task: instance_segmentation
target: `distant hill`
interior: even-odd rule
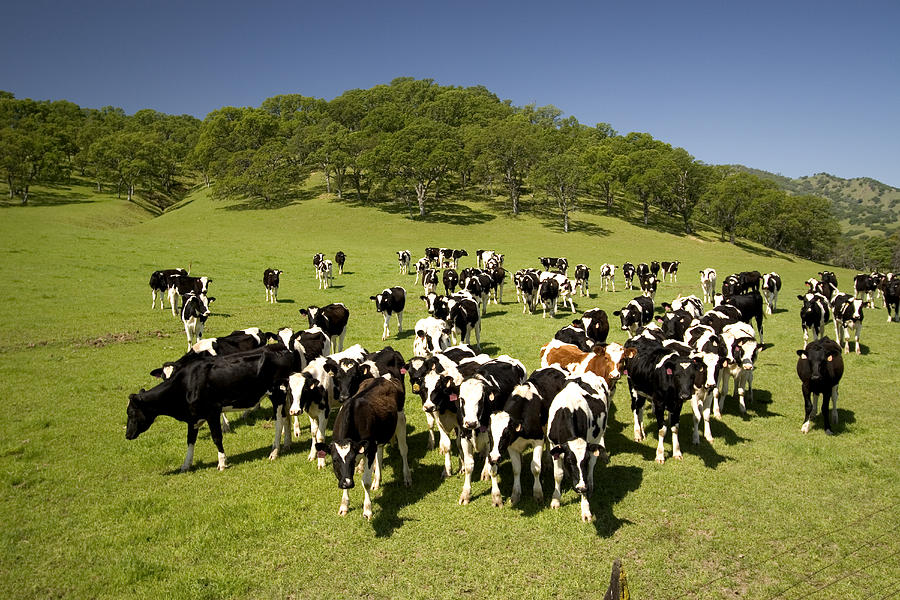
[[[739,165],[731,165],[735,168],[775,182],[779,187],[793,194],[811,194],[827,198],[832,201],[835,215],[840,221],[846,235],[855,236],[863,234],[889,234],[900,229],[900,189],[885,184],[870,178],[843,179],[826,173],[821,173],[795,179],[772,173]]]

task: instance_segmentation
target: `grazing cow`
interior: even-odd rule
[[[402,250],[397,252],[399,267],[399,274],[409,274],[409,266],[411,259],[411,254],[409,250]]]
[[[413,355],[419,357],[428,357],[437,352],[443,351],[451,346],[450,334],[451,332],[450,328],[446,321],[433,317],[427,317],[417,321],[414,327],[415,335],[413,343]]]
[[[343,350],[343,345],[350,313],[348,309],[341,303],[332,303],[320,308],[316,306],[310,306],[305,309],[299,309],[300,314],[307,316],[310,327],[319,327],[327,334],[331,341],[332,349],[338,351]]]
[[[342,251],[338,251],[335,256],[334,262],[338,265],[340,275],[343,275],[343,269],[345,262],[346,258],[346,254]]]
[[[319,269],[320,263],[324,260],[325,256],[324,253],[316,253],[312,259],[312,263],[314,267],[314,274],[318,279],[319,275]]]
[[[832,314],[835,330],[835,340],[840,346],[843,342],[845,352],[849,353],[850,338],[852,333],[855,340],[855,354],[861,354],[860,341],[860,333],[864,316],[863,308],[867,303],[862,300],[858,300],[848,294],[839,294],[832,299]]]
[[[282,270],[267,268],[264,272],[263,281],[266,292],[266,302],[277,303],[277,296],[280,280],[280,276],[283,272]]]
[[[887,314],[887,321],[900,320],[900,278],[894,278],[884,284],[883,294],[884,304]],[[890,315],[893,310],[893,317]]]
[[[541,348],[540,353],[542,367],[558,365],[575,375],[580,375],[586,372],[590,372],[604,379],[610,391],[610,399],[615,392],[617,382],[621,376],[625,359],[633,357],[636,352],[635,348],[625,348],[618,343],[596,344],[588,352],[584,352],[572,345],[563,343],[558,340],[554,340]]]
[[[333,264],[331,260],[327,259],[323,259],[319,264],[318,269],[318,273],[319,289],[326,289],[333,285]]]
[[[546,437],[550,405],[559,392],[566,386],[568,373],[556,366],[535,370],[525,383],[515,387],[501,410],[492,414],[490,418],[491,448],[488,457],[489,462],[496,467],[505,451],[509,454],[513,472],[513,487],[510,499],[512,505],[517,504],[521,496],[521,477],[522,455],[529,447],[533,449],[531,471],[534,479],[533,488],[533,496],[536,502],[543,502],[543,492],[540,477],[544,441]],[[500,498],[494,498],[494,503],[502,502]],[[495,490],[499,496],[499,489]]]
[[[154,271],[150,277],[149,283],[152,295],[151,309],[155,308],[157,295],[159,295],[160,309],[164,308],[163,304],[165,296],[170,288],[174,286],[173,276],[177,275],[182,276],[187,276],[189,272],[180,268],[174,269],[166,269]],[[173,297],[170,296],[170,302]]]
[[[538,293],[543,309],[542,318],[546,318],[547,310],[551,310],[551,316],[555,317],[557,309],[558,300],[560,295],[559,282],[554,278],[547,278],[540,282]]]
[[[655,275],[649,274],[640,278],[640,286],[644,296],[648,297],[651,301],[655,301],[655,295],[658,285],[658,280]]]
[[[716,284],[717,274],[715,269],[709,268],[699,271],[704,304],[712,302],[716,289]]]
[[[582,296],[590,297],[589,286],[590,268],[583,264],[578,264],[575,268],[575,290]]]
[[[457,272],[454,268],[448,268],[443,271],[442,277],[442,281],[445,288],[445,294],[450,295],[454,293],[459,284],[459,276]]]
[[[843,374],[844,367],[840,344],[826,337],[809,343],[803,350],[797,350],[798,360],[796,369],[801,382],[805,408],[805,418],[801,428],[801,433],[808,433],[817,412],[818,396],[822,395],[822,411],[826,435],[833,435],[832,425],[838,421],[837,403],[838,397],[838,387]],[[833,403],[829,413],[829,402]]]
[[[624,331],[629,331],[630,335],[635,335],[638,327],[646,325],[652,321],[654,308],[652,299],[643,296],[636,297],[620,310],[614,311],[612,314],[621,318],[621,329]]]
[[[740,312],[740,320],[749,323],[755,319],[760,345],[763,345],[763,302],[761,294],[757,291],[751,291],[747,293],[733,295],[723,299],[723,304],[733,306]]]
[[[609,292],[610,291],[615,292],[615,275],[616,265],[609,263],[604,263],[601,267],[600,273],[601,277],[601,286],[605,292]]]
[[[190,350],[194,342],[198,342],[201,340],[205,324],[210,314],[209,305],[216,298],[203,295],[198,295],[191,292],[183,297],[182,303],[181,316],[187,338],[188,350]]]
[[[663,281],[668,276],[671,283],[675,283],[677,280],[677,271],[681,261],[664,261],[660,263],[662,268],[663,276]]]
[[[471,496],[471,476],[474,469],[474,456],[476,452],[488,450],[488,429],[490,425],[490,418],[493,413],[502,410],[514,388],[526,381],[526,370],[522,363],[506,354],[479,366],[474,375],[467,378],[460,384],[458,397],[459,409],[459,422],[462,427],[461,444],[463,459],[464,483],[458,504],[464,505],[469,503]],[[492,478],[492,496],[495,506],[499,506],[499,493],[496,467],[492,467],[487,457],[482,474],[482,479]]]
[[[479,313],[478,304],[474,299],[461,296],[459,296],[450,308],[447,322],[451,327],[451,335],[454,339],[453,344],[460,343],[470,344],[471,333],[474,331],[476,336],[476,346],[480,349],[481,317]]]
[[[734,379],[735,395],[738,399],[741,414],[746,413],[747,402],[753,403],[753,390],[752,385],[756,359],[761,344],[757,343],[751,326],[746,323],[740,322],[725,326],[721,334],[726,350],[726,368],[721,370],[719,382],[718,402],[714,412],[718,418],[721,414],[722,406],[728,393],[730,380]]]
[[[438,275],[438,271],[434,269],[427,269],[423,276],[423,285],[426,295],[431,293],[435,293],[435,291],[439,281]]]
[[[547,437],[551,445],[550,453],[554,464],[554,490],[550,508],[560,508],[562,478],[567,470],[570,475],[574,489],[581,497],[581,520],[588,523],[594,519],[590,509],[589,501],[593,491],[593,473],[597,458],[602,456],[605,462],[607,458],[604,439],[609,413],[609,392],[603,379],[590,373],[586,373],[580,377],[569,379],[567,385],[553,400],[549,409]]]
[[[598,307],[584,312],[580,320],[589,339],[594,343],[605,343],[607,339],[609,331],[609,324],[606,312]]]
[[[625,262],[622,267],[622,271],[625,284],[625,289],[634,289],[633,280],[636,273],[636,269],[634,265],[629,262]]]
[[[168,297],[173,315],[175,315],[175,309],[177,305],[177,298],[181,297],[183,302],[185,296],[192,293],[196,295],[208,295],[208,286],[213,280],[208,277],[195,277],[176,273],[170,276],[169,280],[171,284],[167,291]]]
[[[349,489],[354,487],[354,474],[358,456],[362,457],[364,467],[362,477],[364,492],[363,515],[367,520],[372,518],[370,490],[378,489],[380,481],[383,446],[396,438],[401,458],[404,484],[409,487],[412,483],[408,460],[408,450],[406,436],[405,391],[402,383],[390,377],[382,377],[365,382],[357,395],[342,405],[334,424],[332,443],[327,446],[323,443],[317,444],[317,451],[323,454],[330,451],[335,475],[342,493],[339,515],[346,515],[349,509]]]
[[[293,366],[292,354],[285,349],[264,347],[253,351],[215,357],[188,365],[176,371],[173,376],[149,390],[130,395],[127,411],[126,439],[133,440],[149,428],[157,416],[164,415],[172,417],[187,424],[187,453],[181,468],[182,473],[191,468],[198,429],[204,421],[208,423],[212,439],[218,451],[218,470],[223,471],[227,466],[222,440],[221,415],[224,411],[248,409],[258,404],[262,396],[268,393],[272,402],[275,420],[275,440],[270,460],[278,456],[282,431],[286,435],[285,446],[290,444],[289,428],[284,427],[284,410],[285,398],[276,383],[287,377]]]
[[[384,320],[382,340],[386,340],[390,334],[389,327],[390,318],[393,314],[397,314],[398,328],[398,334],[402,329],[402,320],[406,299],[406,292],[404,288],[398,286],[389,288],[376,295],[370,296],[370,299],[375,301],[375,305],[376,311],[383,314]]]
[[[800,310],[801,326],[803,331],[804,345],[804,349],[806,347],[809,339],[809,329],[813,329],[813,341],[824,335],[824,326],[827,322],[830,316],[828,299],[824,295],[813,293],[808,293],[804,295],[798,295],[797,298],[804,304]]]
[[[762,290],[766,305],[766,310],[768,314],[773,314],[777,307],[777,301],[778,295],[781,289],[782,283],[781,277],[774,272],[763,275],[762,282]]]
[[[713,442],[710,425],[710,414],[713,407],[720,417],[719,405],[718,384],[722,369],[727,365],[728,350],[724,341],[718,333],[709,326],[697,324],[689,328],[684,335],[684,342],[699,354],[705,366],[706,379],[705,384],[705,394],[692,396],[692,408],[694,419],[693,444],[699,444],[699,424],[702,418],[704,424],[704,436],[707,441]]]

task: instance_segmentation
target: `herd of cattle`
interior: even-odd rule
[[[341,302],[301,309],[310,327],[296,332],[286,327],[270,333],[253,327],[216,338],[202,338],[203,326],[209,315],[208,277],[192,277],[183,269],[159,270],[151,275],[152,306],[167,297],[173,314],[181,297],[181,316],[190,347],[185,355],[150,372],[162,382],[129,397],[126,439],[133,439],[148,429],[158,415],[166,415],[187,423],[187,453],[181,470],[191,469],[198,428],[207,422],[218,453],[218,469],[227,467],[221,435],[230,428],[224,412],[252,410],[268,395],[276,424],[270,460],[301,434],[299,416],[305,412],[311,425],[309,459],[323,469],[329,454],[342,496],[339,513],[346,514],[357,465],[361,461],[365,517],[372,517],[370,491],[380,486],[383,445],[397,439],[405,485],[412,484],[407,455],[405,405],[407,376],[413,393],[421,398],[427,425],[429,450],[437,448],[444,458],[443,478],[453,475],[451,452],[454,439],[464,480],[458,503],[469,504],[476,453],[484,456],[481,480],[491,479],[493,504],[503,505],[497,475],[499,462],[507,455],[513,471],[512,504],[520,500],[522,453],[532,448],[533,497],[542,503],[541,466],[545,445],[552,457],[554,485],[551,507],[558,507],[565,473],[581,498],[581,518],[589,521],[595,462],[609,458],[604,440],[611,404],[620,378],[625,375],[630,395],[635,441],[644,440],[644,404],[653,408],[658,434],[656,462],[665,463],[664,439],[671,431],[672,457],[681,458],[678,431],[683,404],[690,401],[693,417],[693,443],[699,443],[701,421],[705,439],[711,442],[710,415],[719,417],[732,380],[741,413],[752,400],[755,361],[763,345],[763,313],[775,312],[782,279],[775,273],[744,272],[725,277],[718,293],[715,269],[699,271],[703,298],[688,296],[661,303],[663,314],[654,315],[659,275],[675,282],[679,261],[623,264],[624,289],[633,289],[636,276],[641,294],[613,313],[629,336],[624,345],[607,341],[610,328],[607,312],[598,308],[585,311],[540,348],[541,367],[529,375],[521,362],[507,355],[492,358],[481,352],[481,318],[490,302],[500,303],[507,274],[502,253],[477,250],[475,267],[456,271],[464,250],[429,247],[414,267],[429,316],[416,321],[410,360],[390,346],[372,353],[359,344],[343,349],[350,312]],[[807,281],[800,311],[804,342],[796,363],[805,403],[804,433],[809,431],[821,395],[825,432],[831,435],[843,366],[842,351],[848,352],[852,336],[857,354],[864,308],[882,299],[890,320],[898,318],[900,278],[874,273],[855,277],[855,295],[839,293],[834,273],[825,271]],[[538,303],[554,316],[559,302],[575,313],[573,295],[589,293],[590,268],[580,263],[570,280],[566,258],[540,257],[541,269],[521,269],[511,276],[524,311],[533,312]],[[382,341],[390,336],[390,318],[395,315],[401,331],[407,291],[398,285],[369,297],[384,317]],[[345,254],[338,251],[334,263],[318,253],[313,261],[319,287],[329,287],[335,263],[342,274]],[[280,270],[265,269],[266,302],[277,302]],[[615,291],[615,264],[601,265],[602,289]],[[397,251],[401,274],[409,273],[410,251]],[[832,317],[837,342],[824,336],[824,324]],[[326,444],[327,422],[337,409],[330,444]],[[438,272],[443,268],[444,295],[437,294]]]

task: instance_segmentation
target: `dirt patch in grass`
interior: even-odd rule
[[[132,342],[148,338],[166,338],[171,337],[171,334],[158,330],[148,331],[138,331],[131,332],[114,332],[106,333],[98,337],[85,338],[66,341],[39,340],[26,343],[24,347],[28,349],[43,347],[51,345],[64,345],[72,347],[93,347],[98,348],[116,344]],[[15,345],[0,347],[0,353],[17,350],[21,350],[22,346]]]

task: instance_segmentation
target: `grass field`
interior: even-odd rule
[[[0,589],[5,598],[400,598],[601,598],[613,558],[623,558],[633,598],[888,598],[900,595],[900,426],[893,416],[900,382],[897,354],[900,325],[886,323],[884,309],[866,311],[862,356],[847,355],[835,437],[825,437],[820,418],[808,436],[798,432],[803,418],[795,350],[801,346],[797,294],[821,266],[749,245],[731,246],[710,233],[687,238],[640,228],[614,218],[576,214],[575,231],[565,236],[538,217],[507,218],[482,203],[457,201],[420,222],[393,205],[365,206],[326,198],[316,186],[299,201],[267,211],[246,202],[212,202],[201,188],[174,210],[152,219],[133,206],[74,184],[27,208],[8,206],[0,210],[0,357]],[[611,460],[595,476],[594,524],[580,523],[577,495],[567,487],[559,511],[533,502],[528,494],[517,507],[492,508],[489,482],[474,482],[472,505],[457,506],[462,479],[440,480],[442,458],[427,450],[423,416],[416,396],[408,404],[412,488],[398,484],[399,460],[393,447],[386,451],[384,487],[373,495],[375,518],[363,520],[361,487],[352,490],[350,515],[338,517],[339,492],[330,469],[319,472],[307,461],[308,431],[278,461],[266,461],[273,433],[267,404],[224,437],[230,468],[217,473],[215,450],[206,429],[200,433],[193,472],[178,473],[185,451],[185,425],[163,416],[135,442],[124,440],[127,394],[156,384],[149,370],[181,355],[186,345],[182,325],[169,311],[150,310],[148,279],[154,269],[181,266],[213,278],[210,294],[217,298],[205,335],[222,335],[243,327],[304,326],[298,308],[341,300],[352,310],[347,342],[380,349],[381,320],[368,297],[387,286],[402,284],[414,299],[413,276],[398,276],[395,251],[410,248],[415,259],[430,245],[503,250],[509,270],[536,265],[538,255],[556,255],[597,267],[604,262],[682,260],[678,284],[661,283],[656,302],[699,291],[697,270],[712,266],[722,275],[741,270],[778,271],[785,280],[778,313],[765,319],[767,347],[757,362],[755,402],[743,419],[730,397],[722,420],[713,422],[714,444],[691,445],[689,408],[681,418],[684,460],[654,464],[656,436],[635,444],[623,381],[607,437]],[[491,306],[481,331],[484,351],[510,354],[535,369],[538,348],[572,317],[564,310],[554,319],[522,314],[510,283],[503,305]],[[313,252],[348,254],[344,273],[328,291],[317,291],[311,264]],[[630,292],[603,293],[595,280],[592,298],[578,300],[579,311],[598,306],[610,313],[636,295]],[[265,305],[261,271],[268,266],[284,269],[279,305]],[[426,311],[410,300],[403,332],[388,341],[406,356],[412,353],[411,327]],[[508,499],[512,483],[508,462],[501,466],[501,490]],[[838,280],[846,290],[854,274],[838,269]],[[545,468],[544,489],[548,497],[553,478]],[[624,342],[623,332],[614,329],[609,340]]]

